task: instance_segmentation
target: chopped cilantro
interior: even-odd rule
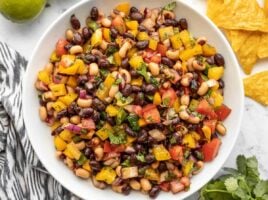
[[[114,45],[108,45],[108,46],[105,53],[107,56],[113,55],[114,53],[118,51],[118,48]]]
[[[138,160],[141,162],[146,162],[144,154],[143,155],[140,151],[137,156],[136,154],[137,161]]]
[[[177,140],[175,136],[172,136],[169,140],[170,144],[176,144],[177,142]]]
[[[100,70],[100,74],[104,77],[106,77],[109,73],[110,72],[106,69],[101,68]]]
[[[118,85],[123,81],[121,80],[123,79],[119,78],[117,79],[116,80],[114,84],[116,85]]]
[[[122,168],[123,167],[130,167],[131,166],[130,161],[130,159],[127,159],[125,160],[121,163]]]
[[[152,77],[150,79],[150,83],[157,87],[159,87],[160,83],[158,82],[156,78]]]
[[[168,98],[164,98],[162,102],[163,106],[168,107],[170,103],[170,97],[166,97]]]
[[[177,4],[176,1],[172,1],[174,2],[171,2],[164,6],[162,10],[173,11],[175,8]]]
[[[149,83],[150,82],[150,78],[148,74],[147,73],[147,67],[146,63],[143,62],[139,68],[138,67],[137,73],[141,75],[145,78],[146,82]]]
[[[125,144],[127,141],[127,136],[124,130],[120,128],[117,126],[115,126],[114,129],[114,133],[111,132],[109,133],[109,137],[111,144]]]
[[[171,181],[175,179],[176,178],[178,177],[173,173],[169,171],[168,172],[168,173],[165,177],[166,182],[167,181]]]
[[[139,131],[140,129],[140,127],[138,123],[139,117],[138,116],[134,114],[130,114],[127,118],[128,121],[132,130],[135,131]]]

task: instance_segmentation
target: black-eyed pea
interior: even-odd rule
[[[52,74],[53,70],[54,67],[52,63],[48,62],[50,63],[46,64],[45,69],[49,74]]]
[[[120,165],[116,167],[115,171],[117,175],[117,176],[121,177],[122,175],[122,171],[121,173],[122,165],[121,167]]]
[[[112,23],[110,19],[105,17],[106,18],[102,18],[101,21],[101,23],[104,27],[109,28],[110,27]]]
[[[108,46],[108,42],[107,42],[104,40],[103,39],[100,45],[100,48],[105,51],[106,50]]]
[[[106,184],[104,182],[98,181],[97,182],[96,177],[92,177],[92,181],[93,185],[97,188],[102,189],[106,188]]]
[[[181,70],[182,69],[182,65],[181,61],[177,61],[175,64],[174,66],[173,64],[173,69],[177,71]]]
[[[97,64],[95,63],[91,63],[89,66],[89,74],[92,76],[98,75],[99,73],[99,68]]]
[[[77,143],[75,143],[76,148],[80,150],[83,150],[86,146],[85,141],[81,141]]]
[[[61,125],[62,124],[66,124],[70,122],[68,121],[70,121],[68,117],[62,117],[60,120]]]
[[[69,51],[71,55],[72,54],[73,55],[82,53],[83,52],[83,48],[79,45],[75,45],[71,47]]]
[[[102,159],[104,155],[104,149],[103,148],[99,146],[100,147],[96,147],[94,151],[97,162],[98,161],[102,160]]]
[[[133,179],[134,180],[130,180],[129,184],[132,189],[138,191],[141,189],[141,185],[138,181]]]
[[[181,96],[180,101],[181,101],[181,105],[185,105],[188,106],[190,102],[190,96],[185,94]]]
[[[74,34],[72,30],[71,29],[67,29],[65,33],[66,39],[71,42],[73,40]]]
[[[153,169],[157,169],[160,163],[158,162],[160,161],[157,161],[153,163],[152,162],[151,166]]]
[[[39,114],[40,118],[42,121],[46,121],[47,119],[47,115],[48,117],[46,107],[42,106],[40,107],[39,108]]]
[[[170,88],[171,86],[171,82],[169,81],[167,81],[163,83],[163,87],[166,89]]]
[[[119,51],[119,55],[121,58],[125,58],[126,56],[127,51],[132,47],[131,43],[127,41],[128,42],[125,42],[122,46]]]
[[[152,75],[154,76],[158,76],[160,71],[160,69],[159,64],[152,62],[150,62],[148,66]]]
[[[200,122],[200,118],[199,117],[190,115],[187,121],[190,123],[194,124],[198,124]]]
[[[110,90],[109,93],[109,97],[113,98],[115,95],[119,90],[119,86],[117,85],[112,85]]]
[[[152,185],[149,180],[145,178],[141,178],[140,180],[140,184],[142,189],[143,190],[147,192],[151,190],[152,186]]]
[[[209,88],[207,82],[203,81],[205,82],[202,82],[202,83],[198,89],[197,94],[201,96],[205,95],[207,92]]]
[[[222,123],[218,122],[216,126],[216,131],[221,135],[226,135],[226,129],[224,125]]]
[[[78,98],[77,103],[78,106],[82,108],[87,108],[91,106],[92,104],[92,99],[90,98],[86,99]]]
[[[199,173],[203,168],[204,166],[204,162],[202,161],[197,161],[195,165],[196,169],[196,171],[195,169],[192,173],[195,175]]]
[[[169,48],[171,44],[170,45],[170,41],[171,40],[167,39],[163,41],[164,46],[167,46],[165,47]]]
[[[200,45],[203,45],[207,43],[207,38],[203,36],[204,37],[199,37],[196,42]]]
[[[75,172],[76,176],[77,176],[84,179],[88,179],[90,177],[90,173],[86,170],[82,168],[79,168],[75,170]]]
[[[74,164],[72,160],[70,158],[66,157],[64,161],[65,164],[71,169],[73,169]]]
[[[174,60],[178,60],[179,56],[179,50],[167,50],[166,55],[169,59]]]
[[[74,117],[73,115],[70,119],[70,122],[77,125],[78,124],[82,121],[81,120],[80,116],[76,115]]]
[[[183,176],[180,180],[180,184],[181,182],[185,187],[189,187],[190,185],[190,181],[189,177],[184,176],[184,178]]]
[[[192,66],[195,70],[202,71],[206,69],[206,65],[201,63],[197,60],[193,60],[192,65]]]

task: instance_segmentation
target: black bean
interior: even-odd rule
[[[180,118],[176,117],[177,118],[172,119],[172,124],[175,125],[179,123],[180,122]]]
[[[81,110],[79,114],[79,116],[83,117],[84,118],[90,117],[93,113],[95,111],[91,108],[85,108],[81,109]]]
[[[93,83],[89,82],[87,82],[87,84],[86,82],[84,86],[87,92],[87,93],[92,94],[94,91],[94,87]]]
[[[199,127],[199,125],[193,124],[189,124],[187,127],[188,130],[191,131],[197,131],[197,130]]]
[[[137,133],[132,130],[129,126],[125,125],[125,130],[128,135],[133,137],[137,137]]]
[[[141,32],[147,32],[148,31],[146,27],[140,24],[138,27],[138,31]]]
[[[92,160],[91,162],[90,160],[90,165],[93,171],[98,172],[101,170],[101,165],[98,161],[94,160]]]
[[[64,46],[64,49],[68,51],[70,50],[70,48],[74,45],[70,43],[68,43],[68,44]]]
[[[146,130],[142,129],[144,130],[141,130],[137,139],[137,143],[146,143],[148,138],[148,134]]]
[[[144,93],[142,92],[138,92],[136,96],[135,95],[134,104],[139,105],[143,105],[145,102],[144,97]]]
[[[111,36],[112,38],[116,38],[118,34],[118,31],[114,28],[113,27],[109,30],[111,31]]]
[[[73,14],[72,16],[71,14],[70,22],[72,26],[72,28],[76,30],[80,29],[81,24],[80,23],[80,22],[77,17]]]
[[[224,66],[225,62],[225,61],[222,55],[218,53],[214,55],[214,60],[216,65],[219,66]]]
[[[85,40],[86,40],[90,39],[93,33],[93,31],[87,27],[84,27],[82,30],[82,34]]]
[[[160,162],[160,163],[158,167],[159,172],[161,173],[167,170],[167,168],[165,162]]]
[[[84,151],[84,155],[88,158],[92,155],[90,154],[93,154],[93,151],[90,149],[92,148],[86,147]]]
[[[94,7],[93,6],[90,12],[90,15],[91,19],[96,21],[98,19],[99,15],[99,13],[98,8]]]
[[[130,69],[130,74],[133,78],[137,78],[139,75],[136,70],[132,69]]]
[[[136,85],[132,86],[132,91],[135,92],[140,92],[141,90],[142,89],[138,86],[134,86]]]
[[[126,68],[130,67],[129,66],[129,59],[128,58],[124,58],[121,63],[121,67]]]
[[[155,86],[151,84],[147,84],[144,89],[144,92],[147,94],[151,95],[155,93],[157,89],[157,87],[155,87]]]
[[[180,30],[182,31],[183,30],[187,30],[188,28],[188,24],[186,19],[185,18],[181,18],[178,23],[179,23]]]
[[[78,32],[75,32],[74,34],[73,43],[77,45],[82,45],[83,43],[83,39],[82,35]]]
[[[66,155],[62,153],[62,155],[61,153],[59,157],[62,161],[63,160],[66,158]]]
[[[161,24],[157,22],[156,23],[154,27],[157,31],[161,26]]]
[[[100,58],[102,59],[99,59],[98,63],[99,67],[104,68],[106,68],[110,66],[110,64],[108,60],[104,58]]]
[[[158,195],[160,191],[160,187],[158,185],[154,185],[156,186],[153,186],[149,193],[149,196],[152,198],[156,198]]]
[[[123,179],[118,177],[118,178],[115,179],[113,183],[114,186],[118,186],[122,184],[124,181]]]
[[[221,78],[219,81],[219,88],[222,89],[225,87],[225,84],[223,80]]]
[[[153,163],[155,161],[155,157],[151,154],[149,154],[145,156],[146,163],[149,164]]]
[[[60,118],[68,116],[68,112],[67,109],[64,109],[60,111],[57,113],[57,119],[61,119]]]
[[[136,43],[136,47],[140,50],[142,50],[148,47],[149,43],[149,41],[147,40],[141,40],[143,41],[139,41]]]
[[[79,77],[78,75],[77,81],[79,85],[83,85],[88,81],[88,77],[85,75],[80,75]]]
[[[198,88],[198,83],[196,79],[192,79],[194,80],[191,80],[190,85],[190,87],[192,91],[196,91]]]
[[[129,195],[131,190],[130,186],[129,185],[125,185],[124,187],[123,185],[122,192],[124,195]]]
[[[106,106],[105,105],[102,101],[97,98],[94,98],[92,102],[93,107],[97,110],[101,111],[105,110]]]
[[[135,20],[139,22],[140,23],[143,19],[143,15],[139,12],[132,12],[134,13],[130,13],[130,18],[133,20]]]
[[[109,124],[113,126],[114,124],[115,126],[115,122],[113,118],[109,116],[107,116],[106,120]]]
[[[124,94],[122,95],[126,97],[129,96],[132,92],[132,88],[130,84],[126,84],[125,86],[121,91],[121,93]]]
[[[81,109],[82,108],[78,107],[76,103],[74,101],[73,104],[72,102],[68,108],[68,112],[70,115],[74,115],[79,114],[79,113]]]
[[[136,40],[135,39],[134,35],[128,32],[124,32],[126,33],[123,33],[123,37],[126,38],[128,38],[132,40]]]
[[[167,19],[164,21],[164,25],[167,26],[171,26],[175,27],[179,25],[179,22],[177,20],[173,19]]]
[[[144,145],[139,144],[135,144],[134,147],[134,148],[137,152],[141,152],[145,150],[143,146]]]
[[[139,12],[139,11],[136,7],[132,6],[130,9],[130,13],[132,13]]]
[[[86,54],[84,57],[84,59],[88,65],[89,64],[92,63],[97,62],[97,57],[94,55],[90,54]]]
[[[214,60],[214,56],[213,56],[206,58],[206,62],[210,65],[214,65],[215,64]]]
[[[94,111],[91,117],[94,122],[97,123],[99,122],[100,118],[100,113],[96,111]]]
[[[199,75],[197,74],[199,73],[193,72],[192,71],[193,77],[194,80],[198,80]]]
[[[51,135],[53,136],[56,135],[60,134],[64,129],[62,126],[59,126],[59,127],[52,131]]]
[[[161,59],[161,63],[168,66],[169,67],[173,67],[174,64],[172,60],[166,57],[162,57]]]

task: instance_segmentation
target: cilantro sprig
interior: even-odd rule
[[[231,200],[268,200],[268,180],[261,180],[260,175],[258,169],[258,162],[255,156],[247,158],[245,156],[239,155],[236,162],[237,164],[237,169],[229,168],[225,168],[226,174],[216,179],[211,181],[201,189],[200,194],[200,200],[224,200],[226,199]]]

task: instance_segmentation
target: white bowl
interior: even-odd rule
[[[83,1],[78,3],[67,11],[52,24],[44,34],[38,43],[29,62],[24,80],[23,95],[23,114],[25,123],[29,138],[36,153],[45,167],[52,176],[66,188],[78,196],[87,199],[103,200],[108,199],[127,199],[124,195],[115,193],[111,189],[101,190],[94,187],[90,181],[85,181],[78,178],[60,161],[55,156],[55,150],[52,138],[50,134],[50,130],[44,123],[40,121],[38,113],[39,104],[36,91],[34,85],[38,71],[42,69],[48,61],[48,59],[58,39],[64,36],[65,30],[70,26],[69,21],[70,16],[74,13],[83,23],[89,13],[90,7],[96,6],[107,14],[121,1],[115,0],[92,0],[90,1]],[[225,103],[232,109],[232,113],[224,123],[228,131],[227,135],[222,138],[222,145],[218,155],[211,163],[207,163],[202,172],[195,176],[191,180],[191,187],[189,191],[176,194],[161,192],[157,199],[183,199],[194,193],[210,180],[221,168],[231,152],[234,145],[238,137],[244,101],[243,89],[239,72],[239,66],[233,52],[224,36],[220,31],[207,17],[203,16],[181,1],[177,1],[177,7],[175,11],[178,17],[185,17],[188,21],[190,30],[195,37],[204,36],[208,38],[209,43],[213,44],[224,57],[226,62],[226,68],[224,77],[225,85]],[[133,5],[139,7],[160,7],[171,1],[169,0],[128,0]],[[150,198],[138,192],[131,192],[130,197],[137,200]]]

